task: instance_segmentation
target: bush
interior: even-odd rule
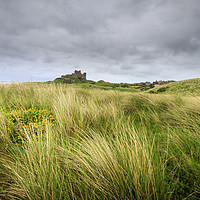
[[[52,82],[56,83],[60,84],[59,83],[63,84],[64,83],[64,79],[62,78],[57,78]]]
[[[113,87],[111,88],[115,88],[120,86],[118,85],[120,84],[114,83],[110,85]]]
[[[157,92],[160,93],[165,92],[166,91],[168,87],[162,87],[158,89]]]
[[[35,135],[37,138],[37,132],[38,132],[42,133],[45,129],[45,125],[47,121],[48,120],[52,126],[55,122],[54,116],[52,110],[48,111],[35,108],[29,108],[31,109],[21,110],[11,110],[11,111],[7,113],[7,131],[10,135],[13,142],[19,143],[22,141],[21,140],[25,139],[25,135],[24,131],[29,131],[34,129]]]
[[[122,84],[121,83],[121,87],[123,87],[126,88],[124,87],[128,88],[130,86],[126,83]]]
[[[98,83],[106,82],[103,80],[99,80],[99,81],[96,82]]]

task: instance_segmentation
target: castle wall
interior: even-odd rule
[[[65,75],[62,75],[61,78],[70,78],[68,79],[73,78],[77,78],[82,81],[86,80],[86,73],[83,73],[83,75],[79,69],[79,71],[75,70],[74,73]]]

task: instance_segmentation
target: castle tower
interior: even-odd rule
[[[77,78],[82,81],[85,81],[86,79],[86,73],[83,73],[82,75],[81,70],[75,70],[74,73],[70,74],[63,75],[60,77],[65,79],[66,78],[72,79],[73,78]]]
[[[86,73],[83,73],[82,78],[84,80],[86,80]]]

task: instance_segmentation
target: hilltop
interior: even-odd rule
[[[175,82],[167,84],[162,86],[156,87],[147,91],[147,93],[151,93],[156,94],[165,93],[165,94],[169,93],[176,94],[193,95],[200,95],[200,78],[195,78],[197,79],[192,79],[180,81]]]
[[[100,80],[96,82],[92,80],[88,80],[86,79],[86,75],[85,71],[82,75],[81,70],[75,70],[74,73],[70,74],[62,75],[62,76],[57,78],[53,81],[48,81],[47,83],[66,84],[76,84],[76,86],[79,86],[85,88],[90,88],[108,90],[114,90],[132,92],[140,92],[134,87],[132,87],[133,85],[125,83],[113,83],[107,82],[103,80]],[[150,88],[149,86],[148,89]]]
[[[175,82],[174,80],[163,81],[163,80],[151,82],[145,81],[147,82],[133,83],[113,83],[107,82],[103,80],[100,80],[96,82],[91,80],[86,80],[86,75],[85,71],[82,75],[81,70],[75,70],[74,73],[70,74],[62,75],[61,77],[57,78],[53,81],[49,81],[48,83],[64,84],[75,84],[82,87],[87,88],[97,88],[107,90],[115,90],[131,92],[139,92],[146,91],[146,93],[159,94],[176,94],[191,95],[195,95],[199,96],[200,94],[200,78],[186,80],[180,81]]]

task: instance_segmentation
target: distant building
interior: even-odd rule
[[[110,84],[110,82],[101,82],[101,84]]]
[[[174,81],[163,81],[159,84],[162,85],[167,84],[172,82]]]
[[[173,82],[174,81],[163,81],[161,80],[157,81],[157,80],[154,82],[153,83],[154,86],[158,86],[166,84]]]
[[[159,86],[160,85],[158,81],[157,80],[153,82],[154,87],[155,86]]]
[[[70,74],[62,75],[61,78],[66,79],[70,79],[77,78],[81,81],[85,81],[86,79],[86,73],[83,73],[82,75],[81,70],[75,70],[74,73]]]

